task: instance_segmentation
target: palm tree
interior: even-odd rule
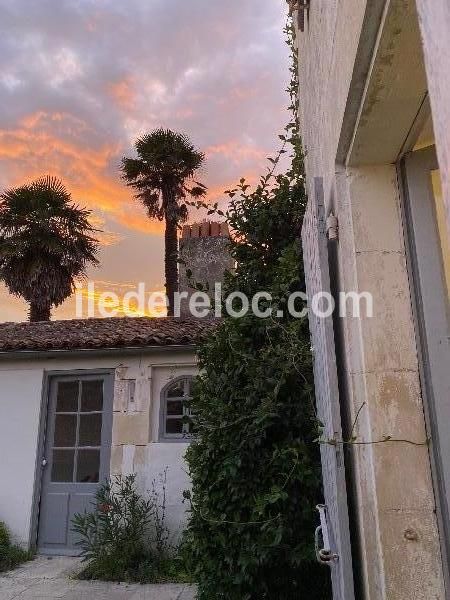
[[[46,321],[50,319],[51,308],[59,305],[73,292],[75,279],[84,276],[87,263],[98,264],[96,256],[98,249],[98,242],[92,235],[96,230],[89,223],[90,212],[71,203],[71,197],[65,186],[59,179],[46,175],[29,184],[4,191],[0,196],[0,277],[13,295],[24,298],[29,304],[29,321]]]
[[[150,219],[165,220],[165,286],[169,303],[168,316],[174,315],[174,295],[178,288],[178,238],[177,231],[180,223],[186,221],[188,214],[186,202],[189,196],[198,198],[206,194],[206,186],[194,180],[195,174],[204,164],[205,157],[203,153],[196,149],[186,135],[159,128],[139,138],[135,143],[137,158],[123,158],[121,169],[123,178],[136,190],[135,197],[144,204]]]

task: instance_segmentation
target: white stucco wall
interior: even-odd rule
[[[30,368],[17,369],[17,365],[0,365],[0,520],[6,522],[16,539],[24,544],[28,544],[30,531],[36,460],[43,376],[42,370]]]
[[[151,484],[167,468],[167,522],[173,537],[177,537],[186,519],[186,507],[182,498],[183,490],[190,487],[184,456],[188,444],[175,442],[159,442],[159,415],[161,390],[172,378],[183,375],[195,375],[197,371],[195,354],[192,350],[174,352],[164,350],[132,355],[120,354],[108,356],[61,357],[54,358],[0,359],[0,520],[5,521],[17,542],[26,546],[34,544],[33,517],[37,453],[40,433],[41,407],[46,407],[42,399],[43,384],[46,374],[56,371],[110,369],[116,372],[113,427],[113,442],[111,456],[111,473],[137,473],[139,486],[143,492],[151,488]],[[135,402],[130,406],[125,403],[122,382],[130,380],[136,381]]]

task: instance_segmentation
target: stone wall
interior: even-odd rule
[[[374,318],[337,318],[337,334],[342,343],[340,350],[342,410],[348,436],[358,413],[353,432],[365,444],[350,446],[347,457],[352,466],[350,494],[354,508],[352,515],[353,558],[360,597],[366,600],[442,600],[445,596],[428,446],[397,443],[371,444],[387,436],[423,443],[427,435],[419,375],[419,366],[401,206],[401,191],[395,161],[401,148],[391,142],[407,136],[415,111],[410,108],[424,95],[419,28],[413,0],[374,1],[350,0],[311,1],[305,32],[298,32],[301,128],[305,147],[308,190],[312,192],[314,177],[323,177],[327,211],[333,210],[339,221],[339,239],[335,245],[336,265],[332,268],[336,291],[371,292],[374,299]]]
[[[154,484],[157,491],[162,494],[163,480],[166,490],[166,522],[173,541],[179,538],[186,521],[186,506],[183,502],[183,491],[191,488],[184,456],[189,444],[182,441],[160,441],[160,409],[161,393],[164,387],[173,379],[180,376],[189,376],[197,374],[195,355],[186,353],[179,358],[175,355],[160,357],[156,360],[145,360],[138,363],[125,361],[115,372],[115,382],[113,428],[111,455],[111,474],[127,475],[133,473],[137,474],[137,483],[142,491],[151,490]]]
[[[180,246],[180,256],[181,262],[180,267],[179,286],[180,292],[187,292],[188,298],[181,301],[181,316],[189,316],[189,299],[195,291],[192,284],[201,284],[210,297],[214,298],[215,283],[222,283],[224,272],[233,268],[233,262],[228,249],[229,239],[229,231],[226,223],[208,222],[184,226]],[[191,277],[188,276],[187,270],[191,270]]]

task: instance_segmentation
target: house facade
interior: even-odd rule
[[[135,475],[140,492],[155,491],[162,500],[165,494],[165,517],[172,541],[177,541],[186,522],[187,506],[183,499],[183,492],[191,487],[184,455],[192,437],[192,426],[189,404],[193,380],[198,373],[196,349],[199,341],[216,326],[213,318],[191,318],[189,308],[193,284],[201,283],[214,291],[214,284],[222,282],[225,271],[234,266],[228,249],[229,233],[226,224],[205,221],[199,224],[185,225],[180,243],[180,290],[184,295],[180,308],[181,316],[156,318],[136,317],[73,320],[31,323],[2,323],[0,329],[0,520],[5,522],[18,543],[46,554],[74,554],[78,551],[71,521],[73,514],[91,510],[95,493],[101,483],[116,475]]]
[[[322,447],[325,505],[321,510],[321,525],[316,538],[318,559],[332,571],[334,599],[394,600],[442,600],[450,597],[449,559],[450,555],[450,328],[449,324],[450,250],[450,6],[447,0],[351,0],[333,1],[293,2],[299,62],[300,122],[304,146],[309,203],[302,234],[308,291],[329,290],[335,298],[342,292],[370,293],[373,303],[373,314],[354,314],[351,309],[322,320],[310,316],[315,365],[318,409],[324,428]]]
[[[143,493],[154,488],[161,497],[165,486],[166,522],[173,539],[178,537],[185,523],[187,506],[183,502],[183,491],[190,487],[184,456],[190,440],[187,401],[191,393],[192,378],[198,373],[195,344],[212,327],[211,322],[165,318],[118,318],[0,325],[0,404],[2,415],[0,422],[0,520],[6,522],[17,542],[47,554],[74,554],[77,550],[70,522],[75,513],[91,509],[94,495],[100,483],[113,475],[137,474],[137,486]]]

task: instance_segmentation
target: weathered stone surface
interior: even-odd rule
[[[180,266],[180,292],[188,292],[188,300],[181,300],[181,316],[190,316],[188,305],[189,299],[194,291],[191,285],[196,284],[201,284],[204,291],[208,291],[210,297],[214,297],[215,284],[223,282],[224,272],[233,268],[233,261],[228,248],[230,238],[226,224],[204,222],[200,226],[192,225],[190,235],[182,238],[180,242],[180,256],[183,262]],[[187,269],[193,274],[188,278]]]
[[[50,557],[38,556],[35,560],[13,571],[0,576],[0,600],[40,600],[48,599],[75,600],[195,600],[195,586],[189,586],[181,584],[162,584],[148,585],[111,583],[95,581],[79,581],[70,576],[80,570],[80,559],[69,557]]]
[[[425,0],[394,0],[390,3],[347,0],[332,3],[311,2],[305,33],[298,33],[301,129],[305,152],[306,178],[309,194],[314,190],[314,177],[322,177],[327,211],[333,210],[339,221],[339,241],[333,245],[332,277],[337,291],[370,292],[373,296],[374,317],[354,318],[350,316],[336,320],[343,382],[342,413],[348,416],[347,431],[357,435],[357,443],[347,449],[352,465],[350,476],[358,544],[353,549],[361,597],[381,600],[440,599],[444,597],[440,552],[428,448],[407,443],[370,443],[389,436],[423,443],[426,437],[423,402],[419,382],[418,359],[401,210],[401,190],[395,164],[427,89],[422,61],[422,47],[415,5],[420,13],[432,108],[445,195],[449,199],[448,155],[449,129],[448,78],[440,76],[448,67],[448,1],[438,0],[432,6]]]
[[[150,424],[148,412],[143,412],[141,413],[128,414],[114,413],[113,429],[113,445],[122,445],[129,444],[144,445],[149,442],[149,428]]]

